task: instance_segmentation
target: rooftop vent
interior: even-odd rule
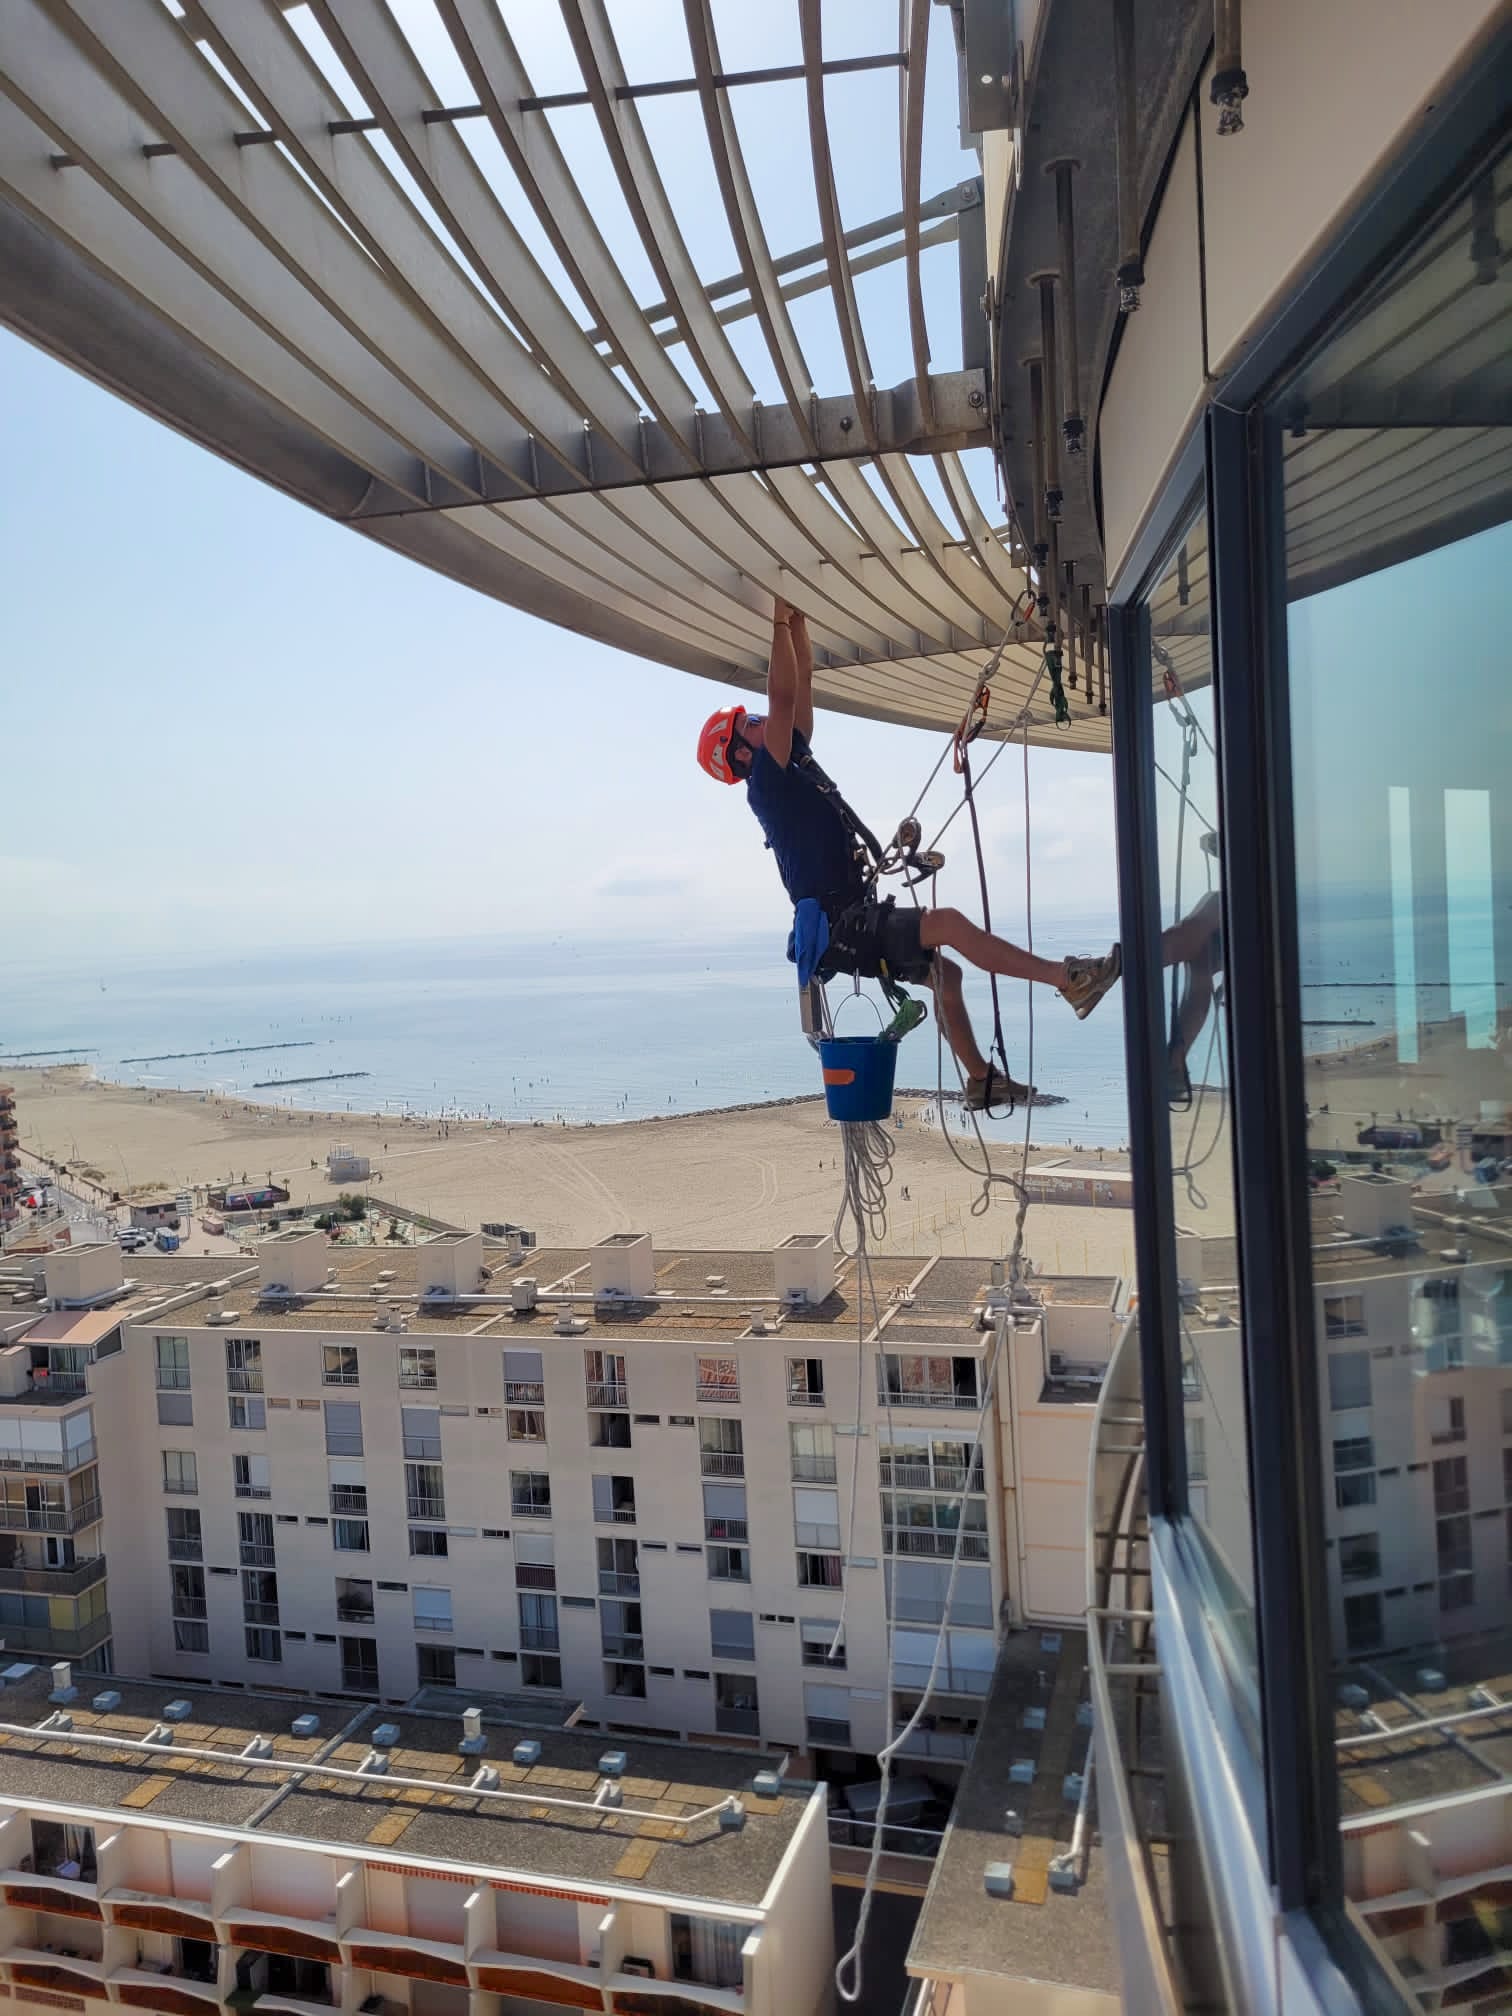
[[[263,1733],[250,1738],[240,1753],[243,1758],[258,1759],[270,1757],[274,1751],[271,1738]]]
[[[834,1291],[834,1253],[830,1233],[793,1234],[774,1250],[774,1284],[780,1302],[798,1306],[818,1306]]]
[[[1032,1759],[1022,1758],[1014,1760],[1010,1767],[1009,1777],[1012,1784],[1032,1784],[1035,1774],[1035,1765]]]
[[[386,1775],[389,1769],[389,1758],[387,1753],[371,1749],[364,1758],[358,1768],[362,1775]]]
[[[718,1816],[718,1828],[721,1833],[730,1833],[742,1831],[746,1821],[746,1812],[743,1803],[737,1799],[729,1805],[720,1809]]]
[[[542,1752],[542,1745],[538,1740],[528,1739],[516,1743],[512,1752],[512,1761],[516,1767],[523,1769],[531,1768],[539,1763]]]
[[[170,1723],[181,1723],[189,1720],[192,1714],[192,1704],[182,1698],[173,1700],[166,1704],[163,1710],[163,1719]]]
[[[598,1761],[598,1769],[605,1778],[616,1779],[624,1775],[628,1765],[627,1753],[622,1750],[612,1750],[602,1754]]]
[[[95,1712],[101,1714],[114,1713],[120,1709],[122,1697],[117,1690],[104,1690],[93,1697],[91,1706]]]
[[[484,1763],[475,1773],[470,1782],[472,1789],[481,1791],[485,1790],[490,1791],[499,1789],[500,1780],[497,1768]]]
[[[1443,1671],[1426,1667],[1418,1670],[1416,1678],[1418,1687],[1421,1691],[1429,1693],[1441,1693],[1446,1690],[1447,1682]]]
[[[291,1732],[296,1738],[305,1739],[313,1738],[319,1731],[319,1717],[312,1713],[303,1713],[295,1718],[291,1724]]]
[[[207,1313],[206,1321],[208,1325],[217,1326],[224,1326],[236,1323],[240,1320],[241,1312],[235,1309],[213,1309]]]
[[[557,1317],[553,1327],[556,1335],[580,1335],[586,1333],[589,1327],[588,1320],[569,1309],[564,1309]]]
[[[756,1774],[753,1781],[753,1791],[756,1796],[764,1798],[775,1798],[781,1795],[782,1783],[780,1775],[775,1770],[764,1770]]]
[[[993,1861],[985,1865],[984,1880],[986,1895],[1003,1900],[1011,1899],[1014,1893],[1013,1863],[1004,1861]]]
[[[1497,1708],[1500,1704],[1498,1698],[1491,1688],[1482,1685],[1478,1685],[1470,1689],[1468,1697],[1469,1705],[1475,1708]]]
[[[77,1698],[77,1689],[73,1686],[71,1664],[67,1662],[58,1662],[52,1666],[53,1686],[48,1699],[56,1704],[66,1704]]]
[[[487,1740],[483,1732],[481,1710],[473,1705],[462,1712],[463,1737],[458,1746],[459,1753],[465,1755],[481,1755],[485,1749]]]
[[[379,1282],[388,1282],[397,1278],[397,1273],[395,1269],[381,1269],[376,1277]]]
[[[517,1311],[526,1312],[536,1308],[538,1301],[538,1283],[536,1277],[519,1277],[510,1284],[510,1299],[512,1308]]]
[[[152,1747],[172,1747],[174,1740],[174,1732],[171,1725],[161,1722],[154,1725],[141,1740],[145,1744]]]
[[[371,1732],[370,1739],[373,1746],[380,1750],[392,1749],[398,1742],[401,1733],[398,1725],[385,1722],[377,1725]]]
[[[1366,1708],[1369,1704],[1370,1697],[1367,1689],[1355,1683],[1349,1683],[1339,1687],[1337,1694],[1338,1704],[1343,1708],[1357,1712]]]

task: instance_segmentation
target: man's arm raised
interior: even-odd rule
[[[805,740],[811,742],[813,733],[813,710],[812,687],[813,660],[805,614],[795,610],[791,612],[790,628],[796,663],[796,694],[794,725]]]
[[[793,612],[790,605],[780,598],[774,604],[773,630],[768,683],[768,711],[765,724],[764,746],[767,752],[780,767],[787,768],[792,752],[792,738],[799,698],[799,676],[793,629]]]

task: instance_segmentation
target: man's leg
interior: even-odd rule
[[[1063,963],[1035,955],[985,930],[955,908],[935,908],[924,911],[920,920],[920,943],[927,949],[948,948],[958,952],[977,968],[998,975],[1060,987],[1064,978]],[[949,960],[941,962],[946,970],[956,970],[956,986],[960,985],[959,969],[951,969]]]
[[[1031,1098],[1033,1088],[992,1069],[976,1041],[964,999],[961,968],[953,961],[936,953],[938,968],[937,997],[942,1028],[966,1078],[965,1103],[970,1110],[978,1110],[1007,1101],[1019,1102]]]
[[[1168,1042],[1168,1102],[1180,1111],[1190,1106],[1192,1095],[1188,1060],[1190,1048],[1207,1020],[1213,1001],[1215,971],[1222,965],[1222,904],[1217,892],[1209,892],[1188,915],[1162,934],[1162,964],[1168,967],[1179,964],[1186,966],[1185,982]]]
[[[1120,977],[1121,957],[1118,946],[1101,958],[1069,958],[1058,961],[1043,958],[984,930],[953,907],[926,911],[921,918],[920,942],[927,948],[944,946],[959,952],[974,965],[988,973],[1054,986],[1081,1020],[1086,1018]]]

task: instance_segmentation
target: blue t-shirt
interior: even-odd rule
[[[834,803],[799,761],[810,745],[795,728],[789,765],[782,768],[763,747],[754,757],[747,782],[748,803],[763,828],[786,889],[795,906],[807,897],[817,899],[832,916],[861,894],[865,884],[854,860],[854,843]]]

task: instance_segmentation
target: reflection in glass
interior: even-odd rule
[[[1425,2009],[1506,2007],[1512,1972],[1506,1878],[1509,1844],[1512,1658],[1512,727],[1507,641],[1512,624],[1512,455],[1509,290],[1485,246],[1512,239],[1508,170],[1486,174],[1310,364],[1282,402],[1299,950],[1336,1731],[1346,1888],[1383,1951]]]
[[[1166,1085],[1173,1170],[1189,1508],[1205,1548],[1212,1581],[1212,1610],[1229,1621],[1223,1649],[1242,1698],[1254,1696],[1253,1565],[1243,1360],[1237,1278],[1227,1028],[1223,1007],[1224,952],[1219,880],[1218,791],[1206,521],[1196,516],[1150,598],[1154,744],[1163,964],[1167,972]]]

